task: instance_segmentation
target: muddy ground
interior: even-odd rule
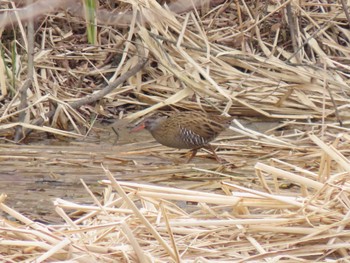
[[[92,199],[82,184],[82,179],[99,200],[102,196],[105,187],[98,182],[106,177],[101,165],[110,170],[118,180],[124,180],[174,186],[189,189],[198,189],[210,191],[220,191],[220,181],[223,177],[196,171],[196,169],[227,172],[234,175],[248,177],[247,183],[255,180],[253,167],[256,162],[256,158],[248,159],[244,156],[234,155],[234,143],[232,143],[232,154],[227,158],[224,164],[217,163],[208,152],[202,151],[188,164],[184,164],[186,150],[171,149],[160,145],[145,131],[137,133],[130,133],[126,130],[121,132],[118,141],[110,127],[99,127],[97,132],[84,139],[74,140],[65,140],[54,138],[47,139],[45,134],[32,135],[24,144],[18,145],[10,143],[0,143],[0,193],[8,195],[5,204],[26,215],[32,219],[48,223],[61,222],[54,210],[53,200],[59,198],[77,203],[93,203]],[[234,134],[228,129],[218,138],[228,138]]]

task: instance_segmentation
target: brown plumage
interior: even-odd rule
[[[200,112],[187,112],[175,113],[169,117],[165,116],[161,117],[157,116],[153,116],[148,118],[138,126],[131,131],[137,131],[145,128],[151,133],[155,140],[164,145],[169,147],[181,149],[191,149],[192,153],[187,162],[189,162],[196,154],[199,148],[205,148],[211,151],[218,162],[219,159],[209,142],[213,140],[223,131],[229,126],[233,118],[214,114],[207,114]]]

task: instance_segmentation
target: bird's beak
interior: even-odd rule
[[[145,128],[145,125],[143,121],[142,123],[132,129],[131,128],[131,132],[137,132]]]

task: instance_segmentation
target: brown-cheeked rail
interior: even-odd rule
[[[231,117],[213,114],[208,114],[201,112],[195,112],[189,111],[187,112],[183,112],[175,113],[169,116],[157,116],[155,115],[145,119],[142,123],[131,130],[133,132],[145,129],[149,131],[156,141],[163,145],[174,148],[183,149],[191,149],[191,154],[186,163],[190,162],[200,148],[208,149],[219,163],[220,161],[212,146],[208,143],[213,140],[223,131],[229,126],[233,118]]]

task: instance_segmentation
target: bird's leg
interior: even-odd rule
[[[215,150],[212,145],[209,144],[203,147],[211,152],[218,163],[222,163],[222,160],[220,160],[215,151]]]
[[[190,151],[191,155],[190,156],[187,160],[186,163],[189,163],[195,156],[197,154],[198,148],[194,148],[196,149],[193,149]]]

